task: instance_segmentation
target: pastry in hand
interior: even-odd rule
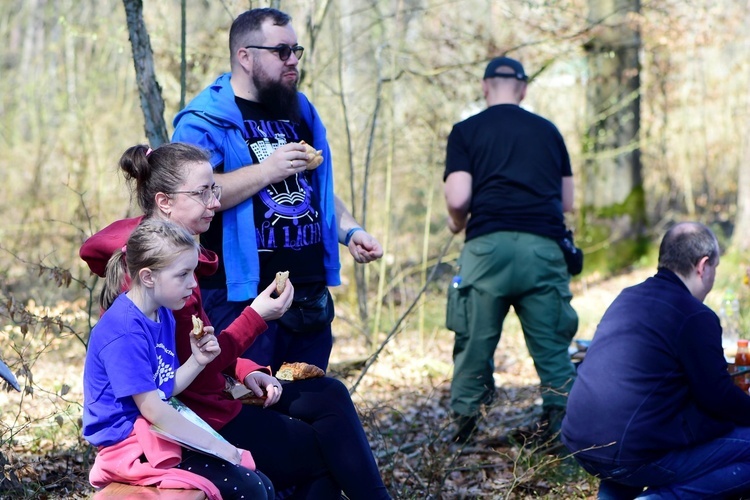
[[[289,275],[289,271],[279,271],[276,275],[276,291],[278,295],[282,294],[286,286],[286,283],[288,279]]]
[[[312,378],[322,377],[326,374],[322,369],[314,365],[302,362],[297,362],[293,363],[283,363],[276,375],[276,379],[288,381],[301,380]]]
[[[206,333],[204,330],[204,325],[202,320],[196,315],[192,315],[192,320],[193,328],[191,332],[193,336],[195,336],[199,341]]]
[[[306,168],[308,170],[313,170],[322,164],[323,161],[322,150],[316,150],[304,141],[304,140],[299,143],[305,146],[305,149],[308,156],[308,162]]]

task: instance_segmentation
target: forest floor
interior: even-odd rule
[[[512,313],[506,320],[504,333],[496,355],[495,383],[498,388],[496,401],[487,409],[475,441],[465,446],[457,446],[449,441],[453,428],[448,403],[451,370],[452,335],[441,328],[421,333],[407,321],[403,329],[394,336],[360,380],[361,366],[342,376],[348,386],[357,385],[353,396],[390,493],[395,498],[577,498],[595,498],[597,483],[577,466],[571,457],[544,454],[521,443],[509,443],[502,437],[514,429],[535,422],[541,412],[536,373],[523,341],[517,319]],[[0,392],[3,443],[12,434],[12,445],[0,449],[0,464],[3,468],[0,485],[0,498],[88,498],[94,491],[87,481],[87,473],[93,458],[93,450],[78,438],[81,395],[80,377],[83,359],[80,345],[71,349],[69,341],[48,350],[48,359],[38,361],[34,369],[34,386],[50,388],[48,392],[36,390],[34,396]],[[580,317],[578,339],[590,339],[601,314],[622,288],[637,283],[653,272],[649,270],[639,270],[605,280],[575,281],[572,285],[574,296],[573,305]],[[332,367],[342,367],[366,354],[361,337],[339,335],[332,357]]]

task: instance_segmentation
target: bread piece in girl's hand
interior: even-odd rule
[[[286,381],[301,380],[312,378],[322,377],[326,374],[322,369],[314,365],[302,362],[297,362],[293,363],[283,363],[276,375],[277,379]]]
[[[206,333],[204,330],[204,325],[202,320],[196,315],[192,315],[192,320],[193,328],[191,332],[193,336],[195,336],[199,341]]]
[[[304,141],[304,140],[299,143],[304,145],[309,159],[306,168],[308,170],[313,170],[322,164],[323,161],[322,150],[316,150]]]
[[[289,275],[289,271],[279,271],[276,275],[276,291],[278,295],[281,295],[286,287],[286,283],[288,279]]]

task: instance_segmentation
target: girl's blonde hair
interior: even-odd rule
[[[139,271],[145,268],[158,271],[170,265],[179,253],[188,249],[199,251],[199,245],[188,231],[172,222],[161,219],[144,219],[131,234],[123,248],[115,252],[109,260],[106,269],[105,283],[100,298],[100,304],[103,310],[108,309],[112,304],[118,295],[130,287],[140,285]]]

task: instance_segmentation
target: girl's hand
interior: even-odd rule
[[[205,334],[201,339],[197,339],[194,335],[190,335],[191,349],[192,353],[199,365],[204,366],[212,361],[220,354],[221,350],[217,339],[214,334],[214,328],[211,326],[204,327]]]
[[[294,295],[294,288],[290,280],[287,280],[286,285],[283,292],[276,299],[272,295],[276,289],[275,281],[271,282],[268,287],[257,296],[249,307],[253,308],[265,321],[279,319],[291,306]]]
[[[264,389],[267,396],[263,407],[266,408],[278,402],[282,393],[282,387],[279,381],[274,377],[263,372],[257,371],[256,372],[252,372],[246,376],[244,382],[245,386],[251,390],[255,396],[260,397],[264,396]]]

